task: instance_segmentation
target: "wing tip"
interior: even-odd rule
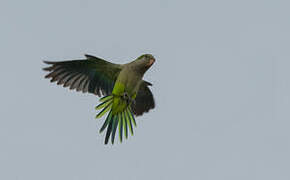
[[[97,58],[95,56],[87,54],[84,54],[84,55],[87,59],[92,58]]]
[[[43,68],[42,69],[42,70],[47,71],[52,71],[54,67],[54,66],[56,63],[57,62],[43,60],[43,64],[44,63],[48,65],[52,65],[51,66]]]
[[[43,63],[48,64],[55,64],[57,62],[51,61],[49,61],[43,60]]]
[[[46,67],[41,69],[44,71],[50,71],[50,68],[52,67]]]

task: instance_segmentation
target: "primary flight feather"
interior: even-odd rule
[[[103,125],[100,130],[101,133],[106,129],[105,144],[109,142],[110,136],[112,145],[115,139],[115,135],[118,129],[118,131],[120,142],[122,142],[124,133],[126,139],[128,137],[129,131],[133,136],[133,126],[136,126],[135,116],[139,116],[155,107],[153,95],[149,88],[152,84],[143,80],[143,76],[148,69],[154,64],[155,58],[150,54],[143,54],[135,60],[126,64],[114,64],[97,57],[89,55],[85,55],[87,59],[54,62],[50,61],[43,61],[50,66],[42,69],[49,72],[44,78],[51,78],[51,82],[57,82],[58,85],[62,85],[71,89],[75,89],[79,91],[92,93],[100,97],[105,96],[100,99],[100,104],[95,108],[100,111],[96,116],[96,118],[100,118],[107,113],[108,114]]]

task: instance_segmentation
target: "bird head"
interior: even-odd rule
[[[156,59],[152,56],[154,55],[148,54],[144,54],[140,56],[136,59],[136,60],[132,62],[132,64],[136,70],[142,74],[143,74],[154,64],[155,60]]]
[[[139,56],[135,62],[137,62],[135,63],[139,65],[137,66],[139,66],[146,69],[146,70],[150,68],[154,63],[155,61],[155,57],[154,59],[153,55],[149,54],[144,54],[140,56]]]

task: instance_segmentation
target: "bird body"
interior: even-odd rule
[[[133,61],[129,63],[121,65],[108,62],[102,59],[90,55],[86,55],[86,60],[77,60],[54,62],[45,61],[50,67],[45,68],[43,69],[50,72],[45,78],[52,78],[51,82],[57,81],[59,85],[63,84],[64,87],[69,87],[78,91],[88,92],[100,96],[105,96],[100,99],[101,103],[95,108],[98,110],[103,109],[97,114],[96,118],[101,118],[105,113],[109,112],[105,121],[99,132],[101,132],[107,129],[105,140],[105,144],[107,144],[111,135],[111,143],[113,144],[117,127],[119,127],[119,138],[122,143],[123,132],[124,130],[125,137],[128,138],[128,128],[133,136],[133,128],[132,124],[136,126],[135,116],[141,115],[145,112],[147,112],[155,107],[154,98],[149,88],[152,84],[143,80],[144,73],[148,70],[155,61],[154,57],[149,54],[144,54]]]

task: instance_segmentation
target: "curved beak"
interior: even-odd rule
[[[155,59],[153,58],[151,59],[150,59],[148,64],[146,65],[149,67],[153,65],[155,61]]]

